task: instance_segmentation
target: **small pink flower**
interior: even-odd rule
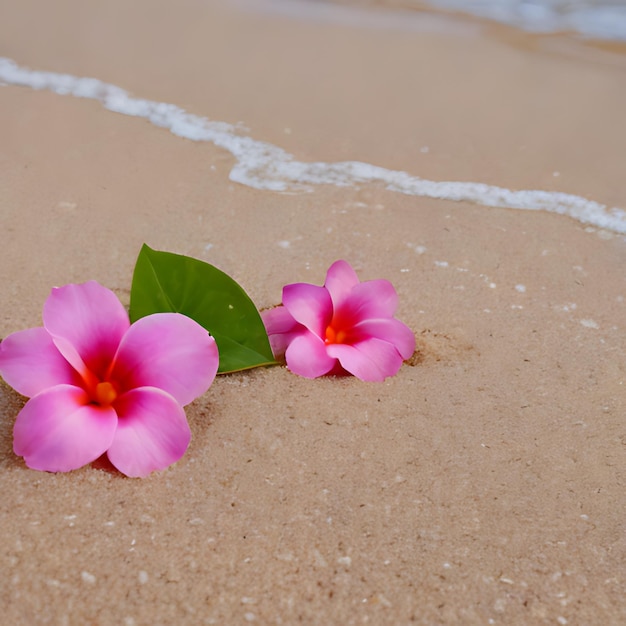
[[[397,306],[397,294],[391,283],[385,280],[375,280],[360,282],[355,272],[347,262],[339,260],[330,267],[323,287],[305,283],[290,284],[283,287],[283,305],[263,312],[262,317],[276,358],[285,357],[288,368],[296,374],[309,378],[314,378],[330,373],[350,373],[364,381],[380,381],[397,373],[403,361],[411,356],[415,349],[415,337],[410,329],[394,317]]]
[[[163,469],[181,458],[192,436],[182,407],[209,389],[217,371],[219,358],[215,340],[196,322],[181,314],[163,313],[146,316],[131,325],[125,309],[113,293],[94,281],[53,289],[43,308],[43,326],[14,333],[0,342],[0,375],[18,392],[30,398],[18,415],[14,428],[14,450],[33,469],[55,472],[76,469],[97,459],[105,453],[116,469],[129,476],[144,476],[153,471]]]

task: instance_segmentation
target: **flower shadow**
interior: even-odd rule
[[[429,329],[425,329],[416,335],[416,348],[412,356],[404,362],[410,367],[431,365],[436,363],[447,364],[458,362],[473,353],[478,353],[473,344],[463,337],[445,332],[439,332]]]
[[[23,467],[23,461],[13,453],[13,426],[17,415],[26,403],[27,399],[20,395],[0,379],[0,468],[5,467]]]

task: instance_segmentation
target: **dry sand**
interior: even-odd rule
[[[240,281],[260,308],[278,303],[283,283],[299,281],[322,283],[327,266],[338,257],[352,262],[363,279],[388,277],[400,293],[399,317],[417,333],[419,351],[397,376],[377,385],[350,379],[304,380],[279,367],[219,377],[207,394],[186,409],[194,437],[186,457],[168,470],[139,481],[89,467],[59,476],[32,471],[12,451],[12,424],[24,400],[4,384],[0,388],[0,604],[6,624],[178,624],[626,624],[625,454],[626,450],[626,244],[623,237],[587,228],[567,217],[402,196],[371,185],[283,194],[251,189],[227,180],[233,157],[210,144],[187,142],[138,119],[112,114],[95,102],[5,85],[0,88],[1,335],[39,324],[42,304],[52,286],[96,278],[127,302],[133,266],[141,244],[207,259]],[[250,13],[205,2],[37,2],[2,1],[0,54],[34,68],[100,78],[144,97],[176,104],[211,119],[245,124],[251,136],[281,146],[301,160],[357,159],[438,180],[471,180],[509,187],[561,190],[625,208],[626,104],[625,58],[556,39],[511,38],[459,22],[433,33],[406,19],[403,27],[386,29]]]

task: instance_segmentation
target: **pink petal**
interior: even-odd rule
[[[324,337],[326,328],[331,322],[333,310],[332,301],[329,293],[325,288],[306,283],[287,284],[283,289],[283,304],[295,320],[319,337]]]
[[[392,318],[396,310],[398,301],[397,294],[392,284],[388,280],[380,279],[363,282],[354,286],[340,308],[336,312],[332,323],[338,327],[349,327],[368,319],[387,318]]]
[[[335,359],[328,356],[325,343],[317,336],[310,332],[306,332],[296,338],[288,345],[285,355],[288,368],[295,374],[308,378],[315,378],[327,373],[333,368],[336,363]]]
[[[261,317],[266,329],[274,358],[281,358],[284,354],[288,345],[293,339],[304,331],[307,332],[305,327],[298,323],[284,306],[279,306],[272,309],[261,312]]]
[[[277,307],[263,311],[260,314],[268,334],[280,334],[292,332],[299,326],[299,324],[284,306],[277,306]]]
[[[155,471],[164,469],[181,458],[189,445],[191,434],[184,410],[172,396],[160,389],[147,387],[132,390],[120,397],[115,404],[119,419],[118,426],[114,439],[107,452],[108,458],[117,469],[128,476],[135,477],[143,477]]]
[[[335,309],[343,302],[350,292],[352,288],[360,282],[355,270],[345,261],[339,260],[332,264],[327,273],[325,283],[325,287],[330,293]]]
[[[352,336],[361,340],[373,337],[383,340],[393,345],[398,351],[403,359],[407,359],[414,353],[416,343],[414,334],[408,326],[396,319],[374,319],[363,321],[353,328],[352,332]]]
[[[219,365],[219,357],[216,342],[203,327],[187,316],[176,313],[158,313],[141,318],[130,327],[120,343],[111,377],[119,385],[122,392],[138,387],[155,387],[166,391],[180,404],[184,406],[207,391],[214,379]]]
[[[55,344],[63,355],[80,374],[85,375],[85,367],[101,379],[105,377],[122,337],[130,325],[127,313],[113,292],[93,280],[82,284],[70,284],[63,287],[53,289],[44,306],[43,316],[45,329],[52,335]]]
[[[23,396],[32,397],[50,387],[61,384],[80,384],[80,380],[76,372],[64,358],[54,344],[49,334],[43,327],[39,327],[13,333],[0,342],[0,373],[6,382]]]
[[[330,356],[338,359],[343,368],[362,380],[372,382],[382,382],[386,377],[395,375],[402,364],[403,359],[393,345],[385,341],[375,338],[371,338],[351,345],[345,344],[334,344],[327,346],[327,351]]]
[[[103,454],[112,442],[117,424],[117,416],[112,408],[97,407],[90,404],[86,393],[80,388],[68,385],[61,385],[51,388],[30,399],[18,415],[14,427],[14,450],[17,455],[23,456],[27,465],[33,469],[54,472],[73,470],[93,461]]]

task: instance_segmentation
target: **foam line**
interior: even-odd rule
[[[472,182],[434,181],[426,180],[402,171],[396,171],[358,161],[329,163],[323,162],[301,162],[279,147],[242,135],[234,126],[188,113],[176,105],[132,97],[124,89],[93,78],[76,77],[72,75],[32,70],[19,66],[10,59],[0,57],[0,82],[98,101],[107,109],[122,114],[139,117],[178,136],[192,140],[209,142],[231,153],[237,160],[230,173],[230,180],[258,189],[276,191],[305,190],[317,185],[348,186],[361,183],[380,183],[390,190],[403,194],[445,200],[470,202],[490,207],[543,211],[566,215],[582,223],[626,234],[626,210],[609,207],[573,194],[535,190],[514,190]]]

